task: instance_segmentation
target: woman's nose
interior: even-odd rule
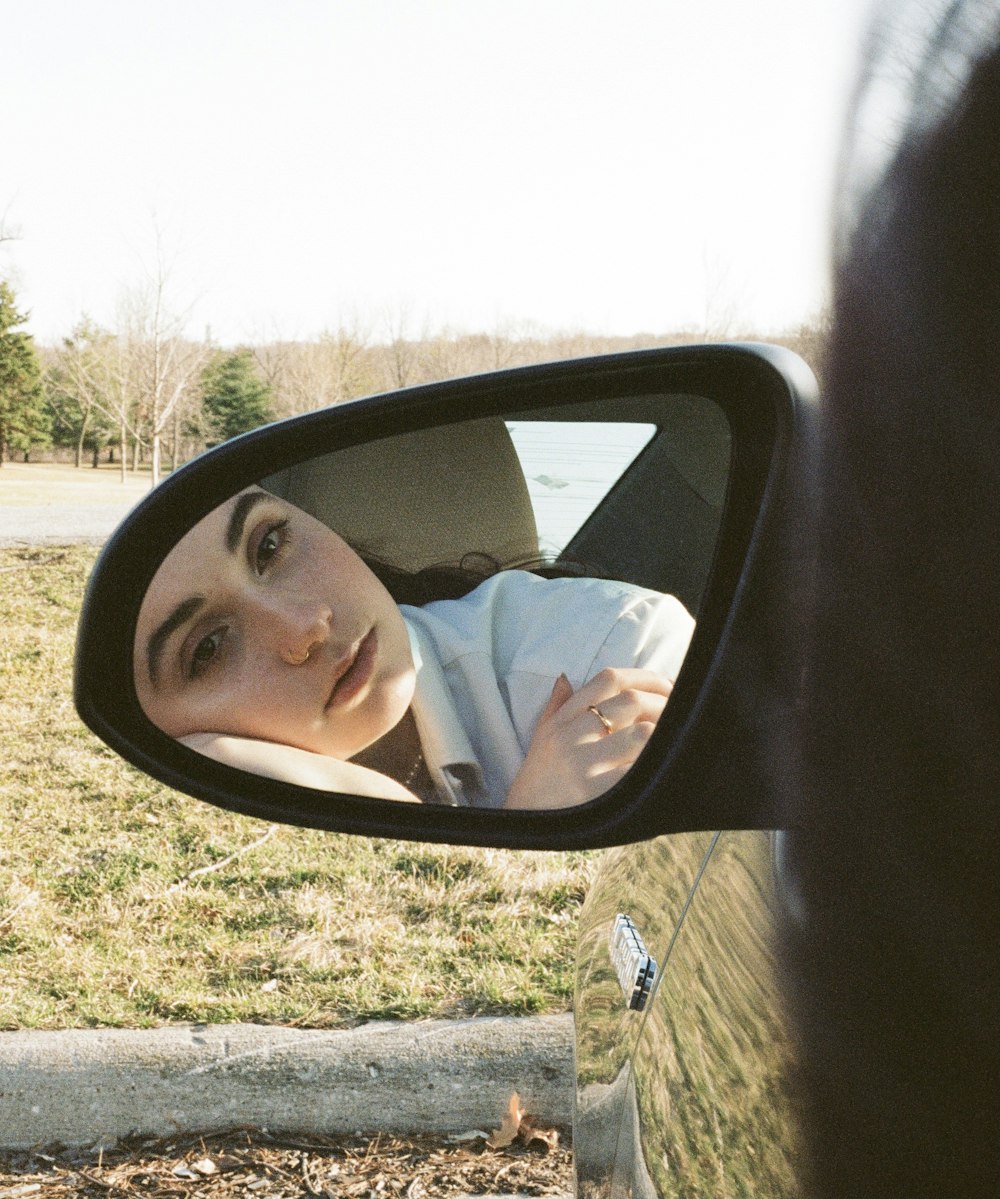
[[[321,647],[329,637],[331,627],[332,615],[327,609],[320,611],[314,609],[310,614],[303,614],[299,621],[290,623],[280,647],[281,656],[291,665],[301,665],[308,661],[314,651]]]
[[[329,608],[313,603],[303,603],[284,596],[279,602],[266,605],[261,612],[261,620],[270,642],[282,660],[292,665],[301,665],[308,661],[315,651],[329,639],[332,626],[332,613]]]

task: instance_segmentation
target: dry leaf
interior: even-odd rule
[[[487,1140],[487,1147],[494,1149],[508,1147],[517,1137],[524,1114],[520,1101],[518,1093],[514,1092],[510,1098],[507,1111],[503,1117],[500,1128],[494,1131]]]
[[[557,1148],[559,1140],[559,1132],[555,1129],[544,1129],[537,1126],[532,1116],[526,1115],[522,1120],[519,1132],[519,1137],[526,1145],[534,1141],[538,1141],[544,1144],[547,1151]]]
[[[191,1163],[191,1169],[203,1176],[209,1176],[218,1173],[218,1168],[215,1162],[208,1158],[204,1158]]]

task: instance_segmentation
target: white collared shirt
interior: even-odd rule
[[[575,690],[606,666],[649,669],[675,681],[694,629],[694,621],[677,598],[616,581],[585,578],[545,579],[523,570],[500,571],[462,599],[435,601],[422,607],[400,606],[409,632],[417,675],[413,710],[426,762],[438,792],[457,805],[501,807],[530,744],[539,717],[560,674],[564,672]]]

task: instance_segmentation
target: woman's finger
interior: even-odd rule
[[[603,701],[607,701],[625,691],[638,691],[669,698],[673,688],[673,681],[665,676],[652,671],[629,668],[606,668],[578,688],[573,697],[583,709],[592,704],[600,706]]]
[[[644,721],[577,746],[577,751],[584,775],[588,778],[605,778],[611,771],[620,770],[624,773],[631,767],[647,743],[655,728],[655,723]]]
[[[647,721],[656,724],[663,712],[668,700],[663,695],[629,689],[599,704],[589,704],[582,715],[592,719],[592,731],[606,734],[621,730],[639,722]]]
[[[565,703],[573,694],[573,688],[564,672],[556,680],[549,698],[538,720],[539,725],[550,719]]]

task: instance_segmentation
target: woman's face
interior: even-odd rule
[[[392,597],[352,549],[325,526],[298,508],[257,489],[250,489],[215,509],[189,532],[163,561],[142,603],[135,640],[134,678],[139,701],[151,721],[174,738],[196,733],[223,733],[282,743],[342,759],[352,757],[391,730],[405,714],[413,694],[415,675],[406,628]]]

